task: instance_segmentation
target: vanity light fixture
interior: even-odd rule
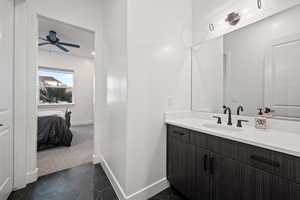
[[[237,12],[233,12],[229,14],[228,14],[227,18],[224,20],[227,22],[231,25],[234,26],[238,24],[241,18],[240,14]]]
[[[209,24],[209,29],[211,32],[215,30],[213,29],[215,29],[214,24]]]
[[[262,9],[262,0],[257,0],[257,3],[258,9]]]

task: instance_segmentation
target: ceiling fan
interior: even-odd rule
[[[57,47],[63,51],[65,52],[69,52],[69,50],[63,46],[66,46],[76,48],[80,48],[80,45],[68,43],[60,42],[60,40],[57,36],[57,34],[56,32],[51,30],[50,32],[49,30],[49,35],[44,38],[40,37],[38,38],[46,42],[44,42],[37,44],[40,46],[38,47],[48,45],[53,45]]]

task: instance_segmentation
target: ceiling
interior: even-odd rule
[[[91,53],[95,51],[94,44],[94,33],[90,31],[80,28],[67,24],[54,20],[42,17],[39,17],[39,37],[46,38],[50,30],[56,31],[57,32],[57,36],[60,40],[62,42],[78,44],[82,47],[78,49],[79,48],[65,47],[71,52],[64,52],[53,45],[48,45],[40,47],[38,49],[48,51],[55,52],[69,55],[78,56],[91,58],[95,57]],[[43,40],[39,40],[40,43]]]

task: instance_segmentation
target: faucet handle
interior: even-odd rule
[[[222,118],[219,116],[214,116],[212,117],[218,119],[217,124],[222,124]]]
[[[242,128],[242,122],[250,122],[247,120],[238,120],[237,123],[237,127]]]

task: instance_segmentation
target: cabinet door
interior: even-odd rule
[[[213,179],[213,199],[216,200],[241,200],[242,194],[242,189],[244,174],[244,168],[242,164],[238,162],[225,157],[214,154],[211,158],[210,163],[210,168]]]
[[[245,169],[245,180],[243,192],[243,200],[271,200],[272,185],[272,181],[273,177],[272,175],[259,169],[254,168],[249,166],[248,165]]]
[[[206,150],[201,148],[195,147],[196,151],[196,153],[195,164],[192,166],[195,166],[194,175],[194,179],[192,179],[192,195],[191,199],[196,200],[209,200],[211,197],[211,176],[209,173],[209,158],[210,152]]]
[[[273,176],[272,180],[272,184],[271,199],[274,200],[299,200],[300,198],[300,186],[297,184],[289,180],[285,179],[275,176]]]
[[[187,197],[189,197],[191,193],[190,194],[190,190],[191,182],[190,177],[192,177],[191,165],[191,161],[193,162],[194,159],[191,153],[191,146],[185,142],[169,134],[168,139],[168,165],[167,163],[168,168],[167,173],[168,179],[171,185],[172,186],[177,189],[180,193]]]
[[[262,170],[247,166],[245,173],[245,182],[243,192],[243,200],[300,200],[300,186],[297,184],[287,179],[276,176]]]

